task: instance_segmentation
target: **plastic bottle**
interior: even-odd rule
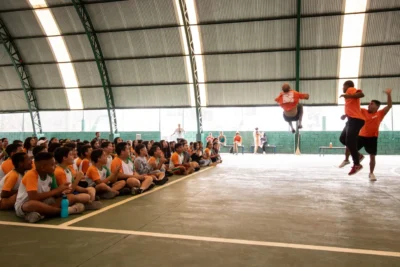
[[[333,147],[332,142],[330,142],[329,147],[332,148]]]
[[[67,218],[69,214],[68,212],[69,202],[69,201],[66,195],[64,195],[62,196],[61,207],[61,218]]]

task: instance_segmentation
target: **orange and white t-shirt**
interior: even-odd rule
[[[3,162],[0,168],[1,168],[0,176],[0,180],[1,179],[11,171],[14,169],[14,166],[12,162],[11,157],[8,158],[8,159]]]
[[[85,159],[82,160],[79,166],[79,171],[82,171],[85,175],[88,169],[92,164],[91,163],[89,160],[85,158]]]
[[[36,191],[39,193],[48,192],[52,190],[52,185],[53,179],[48,174],[45,179],[41,179],[39,175],[36,170],[28,170],[30,171],[26,172],[21,181],[18,191],[18,193],[15,205],[16,209],[29,200],[29,197],[27,192],[32,191]]]
[[[175,152],[171,155],[170,164],[170,168],[173,168],[177,166],[177,165],[181,165],[183,161],[184,157],[183,153],[181,154],[177,154],[179,153]]]
[[[306,94],[300,93],[294,90],[289,90],[289,92],[285,93],[286,92],[281,92],[280,94],[275,100],[285,111],[289,111],[295,108],[298,104],[300,99],[304,99],[306,98]]]
[[[111,172],[114,173],[115,169],[116,171],[117,166],[121,166],[120,171],[118,172],[128,175],[133,175],[134,173],[134,165],[132,161],[128,158],[127,161],[124,161],[118,157],[116,157],[112,160],[111,167]]]
[[[345,99],[345,113],[348,117],[358,119],[365,120],[365,119],[361,111],[360,103],[360,99],[358,97],[357,99],[353,98],[348,98],[350,99]],[[347,89],[346,94],[351,95],[353,95],[359,92],[361,92],[363,91],[358,89],[351,87]]]
[[[57,185],[59,186],[66,183],[72,183],[73,181],[74,176],[70,168],[69,167],[64,169],[64,168],[58,165],[59,166],[56,166],[54,173],[55,179],[56,177]]]
[[[0,194],[2,190],[7,191],[17,191],[23,177],[21,174],[14,170],[13,170],[7,174],[0,182]],[[0,198],[1,200],[1,196]]]
[[[242,137],[239,135],[235,135],[234,139],[234,143],[235,142],[241,143],[242,141]]]
[[[101,181],[107,178],[108,171],[106,167],[104,167],[100,170],[95,166],[93,165],[89,167],[86,174],[88,183],[90,187],[91,186],[96,185],[96,181],[99,180]]]
[[[379,133],[379,128],[380,124],[384,118],[385,116],[385,112],[384,110],[380,110],[374,113],[370,113],[365,109],[361,109],[362,114],[365,118],[365,123],[363,127],[359,132],[359,136],[366,137],[378,137]]]
[[[207,147],[204,151],[204,155],[208,156],[207,157],[208,159],[211,155],[211,150],[208,148]]]

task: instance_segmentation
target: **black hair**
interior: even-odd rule
[[[184,145],[181,144],[183,143],[177,143],[175,146],[175,151]]]
[[[159,146],[153,145],[149,151],[148,152],[149,156],[154,156],[155,151],[156,153],[157,148],[159,148]]]
[[[86,154],[91,147],[92,149],[91,145],[84,145],[80,147],[80,157],[85,157],[85,152]]]
[[[83,143],[85,145],[89,144],[91,143],[87,140],[84,140]]]
[[[45,137],[40,137],[39,140],[47,140],[47,138]]]
[[[108,147],[111,142],[107,141],[101,143],[101,148],[103,149]]]
[[[54,153],[54,157],[57,162],[57,163],[61,164],[63,160],[64,157],[68,157],[68,155],[71,150],[70,148],[66,147],[59,147],[55,149]]]
[[[344,85],[347,85],[349,87],[354,87],[354,82],[350,80],[348,80],[344,82]]]
[[[21,145],[13,144],[9,144],[6,148],[6,150],[5,150],[8,156],[11,156],[11,154],[17,152],[17,151],[20,146]]]
[[[117,140],[121,138],[119,137],[118,137],[114,138],[113,144],[114,143],[116,146],[117,144]],[[121,140],[122,140],[123,139],[121,139]]]
[[[54,139],[58,139],[56,137],[52,137],[49,142],[50,144]]]
[[[48,148],[48,152],[51,153],[52,153],[58,148],[62,146],[60,143],[50,143]]]
[[[95,149],[94,144],[99,141],[97,139],[93,139],[90,143],[91,147],[94,149]]]
[[[21,144],[22,142],[22,144],[24,143],[20,140],[15,140],[14,139],[13,144]]]
[[[135,153],[136,151],[137,155],[140,155],[140,150],[144,148],[146,148],[148,147],[144,144],[138,144],[135,148]]]
[[[117,153],[118,157],[124,149],[125,151],[125,147],[127,146],[127,143],[126,142],[122,142],[117,144],[116,143],[115,152]]]
[[[25,157],[26,153],[24,152],[17,152],[19,153],[15,153],[11,158],[13,164],[15,168],[18,168],[19,163],[24,162]]]
[[[96,149],[92,151],[91,156],[91,160],[95,163],[97,163],[99,158],[103,155],[104,151],[101,149]]]
[[[39,153],[47,148],[43,146],[36,146],[36,148],[35,146],[32,152],[34,157],[37,153]]]
[[[375,103],[377,106],[379,108],[381,104],[381,102],[377,100],[371,100],[371,102]]]
[[[29,150],[31,147],[30,141],[34,138],[31,137],[27,137],[29,138],[26,138],[24,143],[23,146],[26,150]]]
[[[77,146],[73,143],[67,143],[63,145],[65,146],[63,147],[67,147],[71,149],[72,150],[76,148]]]
[[[5,139],[6,140],[9,138],[2,138],[3,139],[1,139],[3,143]]]
[[[53,158],[53,155],[51,153],[47,152],[41,152],[37,154],[36,154],[34,158],[35,162],[35,163],[46,160],[49,160]]]

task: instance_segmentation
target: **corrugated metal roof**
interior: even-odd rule
[[[302,103],[307,104],[337,104],[337,96],[338,80],[301,80],[300,83],[300,92],[304,93],[308,93],[310,96],[309,100],[302,100]]]
[[[393,42],[400,42],[400,10],[395,12],[391,12],[373,13],[366,15],[366,29],[364,39],[364,44],[371,44]]]
[[[212,55],[204,56],[204,61],[207,81],[220,81],[243,80],[277,79],[289,79],[295,77],[295,52],[272,52],[270,53],[235,54],[233,55]]]
[[[70,55],[71,60],[81,60],[90,59],[94,60],[94,55],[88,39],[86,35],[76,35],[72,36],[65,36],[64,39],[65,42]]]
[[[290,19],[288,20],[277,20],[257,22],[227,24],[209,25],[201,26],[200,29],[202,43],[204,52],[213,52],[236,51],[253,50],[274,49],[295,48],[296,26],[296,19]]]
[[[341,42],[341,28],[342,16],[331,16],[327,17],[305,18],[301,19],[301,47],[317,47],[336,46],[340,46]]]
[[[43,35],[43,32],[39,24],[33,11],[22,11],[18,12],[4,13],[0,15],[10,33],[14,37],[23,37],[35,35]]]
[[[386,46],[370,47],[366,47],[362,49],[362,58],[360,72],[360,76],[383,75],[398,75],[400,72],[400,44],[395,46]]]
[[[100,86],[102,85],[100,76],[96,62],[84,62],[80,63],[74,63],[75,72],[77,77],[79,87],[80,86],[95,86],[99,85]]]
[[[20,90],[22,91],[2,92],[0,90],[0,111],[5,111],[22,110],[26,110],[28,109],[24,93],[24,91]]]
[[[271,0],[267,1],[263,0],[203,0],[201,1],[195,1],[198,13],[198,21],[202,23],[205,22],[210,22],[232,20],[245,19],[266,18],[270,18],[282,16],[291,16],[296,14],[296,0]]]
[[[327,1],[315,0],[302,0],[301,4],[302,8],[301,13],[309,15],[325,13],[329,13],[344,12],[345,8],[345,0],[331,0]]]
[[[183,82],[187,81],[184,57],[177,57],[175,58],[158,58],[150,59],[130,60],[108,61],[105,63],[107,64],[111,82],[114,85],[140,84],[145,83],[160,83]]]
[[[303,78],[334,77],[337,77],[339,69],[338,67],[339,61],[339,49],[329,49],[325,50],[309,50],[301,51],[300,60],[300,77]]]
[[[398,88],[400,82],[400,78],[372,78],[368,79],[359,79],[360,88],[364,91],[365,97],[361,99],[363,103],[368,103],[372,100],[378,100],[386,103],[388,97],[383,92],[386,88],[390,88],[394,89]],[[392,93],[392,102],[400,102],[400,94],[396,93]]]
[[[126,87],[114,87],[113,89],[114,101],[117,108],[140,107],[162,107],[185,106],[190,106],[190,102],[188,89],[188,85],[170,85],[166,86],[160,86]]]
[[[9,66],[5,67],[1,67],[0,70],[0,90],[3,89],[14,89],[21,88],[22,90],[22,85],[21,85],[19,77],[16,72],[13,66],[7,67]]]
[[[60,73],[59,69],[57,64],[44,64],[42,65],[28,65],[27,68],[30,74],[31,78],[32,86],[38,88],[43,88],[62,87],[64,86]]]
[[[74,7],[72,6],[68,6],[70,7],[63,7],[55,8],[51,9],[51,10],[56,21],[61,32],[62,33],[66,33],[83,32],[85,31],[80,19]],[[70,1],[66,1],[70,4],[72,2]]]
[[[1,0],[0,11],[3,10],[17,9],[22,8],[30,8],[28,1],[24,1],[8,0]]]
[[[373,10],[389,8],[396,8],[400,7],[400,1],[396,0],[369,0],[367,3],[367,10]]]
[[[15,40],[15,43],[21,55],[21,57],[25,63],[42,62],[53,62],[57,59],[55,59],[49,43],[47,38],[36,38],[34,39],[23,39]]]
[[[183,50],[179,30],[178,28],[169,28],[167,29],[160,29],[136,31],[117,32],[109,33],[102,33],[98,34],[99,41],[103,51],[103,55],[107,58],[134,57],[179,54],[184,54]]]
[[[175,11],[173,0],[132,0],[126,1],[100,4],[90,5],[86,6],[92,20],[95,30],[105,30],[125,28],[132,28],[154,26],[159,26],[172,24],[179,25]]]
[[[90,109],[91,108],[107,108],[106,102],[105,101],[105,97],[103,88],[84,88],[82,89],[81,90],[81,94],[84,108]]]
[[[35,90],[36,98],[37,96],[38,105],[40,109],[68,109],[67,97],[66,96],[66,91],[61,89],[49,89],[47,90]]]
[[[235,106],[236,105],[269,105],[277,103],[274,100],[279,94],[281,91],[281,87],[283,82],[259,82],[255,83],[240,83],[218,84],[207,84],[207,97],[208,105],[222,106],[227,105]]]

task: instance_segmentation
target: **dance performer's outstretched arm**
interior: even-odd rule
[[[382,110],[384,110],[384,114],[386,115],[392,107],[392,100],[391,95],[392,89],[388,88],[384,91],[387,95],[387,106]]]

